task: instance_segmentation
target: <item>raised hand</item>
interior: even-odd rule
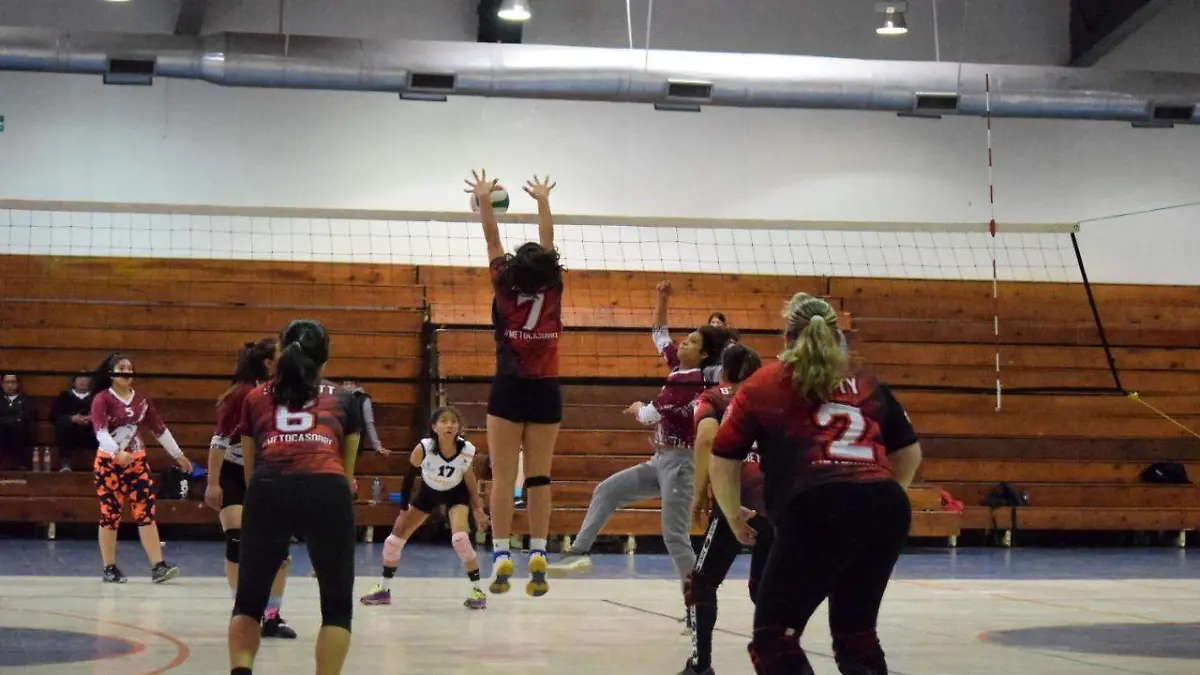
[[[473,179],[464,179],[464,183],[469,187],[463,191],[466,193],[474,195],[480,199],[481,203],[487,201],[494,190],[498,188],[498,179],[488,180],[485,169],[478,172],[472,169],[472,175]]]
[[[549,200],[549,195],[556,185],[556,182],[551,182],[549,174],[542,180],[535,175],[528,181],[524,187],[525,192],[539,202],[545,202]]]

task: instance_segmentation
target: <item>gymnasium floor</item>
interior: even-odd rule
[[[899,675],[1104,675],[1115,673],[1194,675],[1200,672],[1200,564],[1184,550],[1157,548],[1116,550],[918,550],[903,556],[881,616],[881,635],[893,669]],[[356,607],[354,642],[346,672],[389,675],[470,673],[676,675],[689,650],[689,639],[679,634],[680,601],[665,555],[599,556],[592,577],[556,581],[549,596],[533,600],[517,589],[506,597],[493,597],[487,612],[471,612],[461,607],[466,582],[457,573],[457,560],[448,546],[409,546],[390,607]],[[153,587],[137,541],[121,541],[120,559],[131,581],[123,586],[105,586],[98,580],[98,554],[92,542],[4,541],[0,552],[0,673],[119,675],[226,673],[225,633],[231,602],[220,574],[223,544],[212,542],[168,543],[167,556],[184,570],[178,581]],[[316,589],[303,548],[295,547],[296,560],[283,613],[302,636],[297,642],[265,641],[256,675],[311,673],[312,640],[318,624]],[[745,651],[752,609],[745,593],[745,559],[723,591],[713,665],[721,675],[752,673]],[[810,625],[804,640],[819,675],[837,673],[829,655],[829,638],[823,609]],[[380,545],[360,546],[358,593],[365,592],[376,577]]]

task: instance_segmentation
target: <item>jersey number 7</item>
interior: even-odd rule
[[[534,294],[519,294],[517,300],[517,305],[532,303],[529,314],[525,322],[522,326],[521,330],[532,331],[536,326],[541,316],[545,298],[545,293],[538,293]]]
[[[815,416],[817,424],[824,428],[830,427],[840,420],[844,420],[845,426],[837,436],[826,444],[826,455],[831,459],[845,461],[875,461],[875,451],[873,443],[864,440],[867,423],[862,411],[856,407],[840,403],[826,402],[817,411]]]

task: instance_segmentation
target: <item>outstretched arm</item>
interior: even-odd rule
[[[553,231],[554,233],[553,219],[549,202],[549,196],[556,183],[551,182],[549,174],[540,181],[536,175],[524,187],[525,192],[536,200],[538,207],[538,218],[539,242],[542,248],[548,251],[552,249],[554,245]]]
[[[473,179],[463,180],[469,186],[464,192],[474,195],[478,203],[480,218],[488,248],[489,261],[504,257],[504,250],[500,238],[498,224],[491,203],[491,193],[499,187],[497,179],[488,180],[485,169],[478,172],[472,170]]]

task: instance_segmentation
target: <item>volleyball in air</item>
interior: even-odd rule
[[[506,212],[510,204],[510,199],[508,193],[504,188],[498,186],[490,193],[490,199],[492,208],[495,213],[501,214]],[[473,212],[478,213],[480,209],[480,205],[478,197],[473,194],[470,197],[470,205]]]

